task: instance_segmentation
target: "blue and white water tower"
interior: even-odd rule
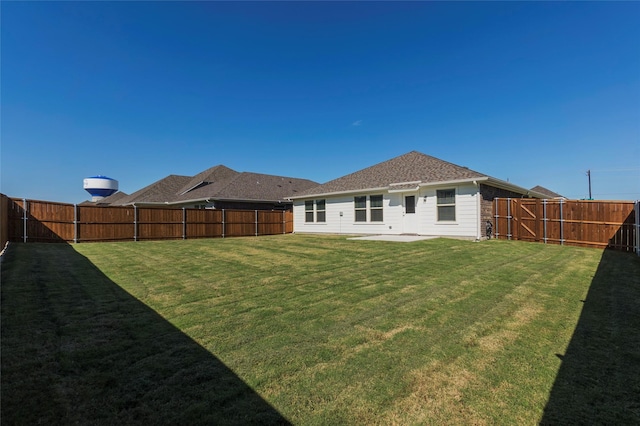
[[[92,201],[95,202],[100,200],[113,194],[118,191],[118,181],[114,179],[104,176],[99,175],[84,179],[84,188],[92,197]]]

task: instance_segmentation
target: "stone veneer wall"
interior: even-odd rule
[[[495,227],[494,218],[492,214],[493,202],[494,198],[529,198],[520,193],[515,192],[494,187],[482,184],[480,184],[481,206],[481,225],[482,233],[485,234],[485,227],[486,221],[490,221],[494,226],[495,231]]]

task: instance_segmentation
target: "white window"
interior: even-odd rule
[[[370,220],[373,222],[383,222],[383,195],[370,195]]]
[[[326,200],[322,199],[323,200],[305,200],[305,223],[313,223],[315,218],[315,222],[326,222]]]
[[[305,203],[305,222],[314,222],[314,204],[313,200],[306,200]]]
[[[326,200],[322,199],[323,200],[316,200],[316,221],[319,222],[326,222]]]
[[[437,209],[438,221],[456,221],[455,200],[455,189],[449,189],[445,190],[436,190],[437,200]]]
[[[383,195],[371,195],[369,198],[369,207],[367,210],[367,196],[358,196],[354,197],[355,221],[358,222],[367,222],[367,216],[371,222],[383,222]],[[369,215],[367,212],[369,209]]]
[[[366,203],[366,196],[354,196],[355,214],[355,222],[366,222],[367,218]]]

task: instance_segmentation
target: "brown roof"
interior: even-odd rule
[[[202,200],[227,200],[250,201],[263,201],[276,202],[285,200],[288,196],[318,185],[318,183],[310,180],[254,173],[246,172],[238,172],[222,165],[218,165],[208,169],[192,177],[186,176],[170,175],[129,195],[113,205],[123,205],[137,203],[158,203],[177,204]]]
[[[110,205],[115,205],[116,202],[129,195],[123,192],[119,191],[115,193],[96,202],[90,201],[88,200],[81,203],[78,205],[85,206],[89,206]]]
[[[398,189],[411,186],[415,187],[421,183],[431,183],[487,177],[487,175],[439,159],[416,151],[413,151],[380,163],[307,190],[300,194],[291,194],[291,197],[352,191],[380,188]]]
[[[565,198],[565,197],[546,188],[539,185],[538,185],[530,189],[533,191],[535,191],[552,198]]]
[[[192,177],[175,175],[170,175],[145,187],[118,201],[113,205],[124,205],[136,203],[157,203],[168,202],[175,197],[177,192],[187,184],[191,179]]]

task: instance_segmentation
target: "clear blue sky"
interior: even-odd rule
[[[306,178],[322,183],[413,150],[416,150],[528,188],[539,184],[574,199],[588,197],[587,170],[592,170],[592,196],[599,199],[640,199],[640,2],[404,2],[265,2],[261,3],[173,2],[1,2],[1,191],[9,196],[77,203],[90,198],[82,188],[83,178],[100,174],[119,180],[121,190],[130,193],[170,174],[192,175],[220,163],[237,170]]]

